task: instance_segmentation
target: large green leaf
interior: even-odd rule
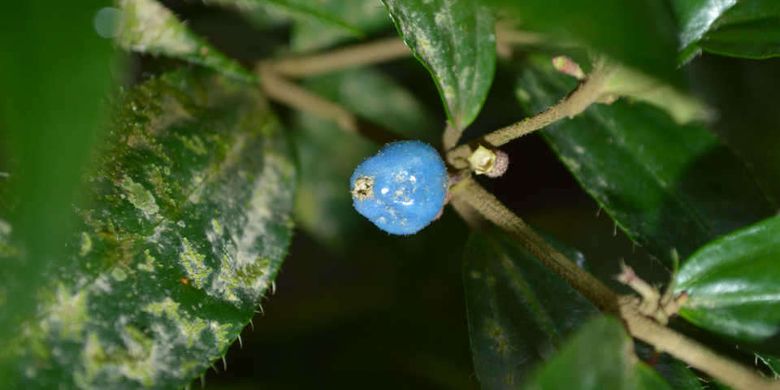
[[[495,68],[495,43],[494,20],[491,11],[477,0],[383,0],[389,11],[403,40],[430,72],[439,91],[452,127],[459,131],[468,126],[477,116],[485,100],[493,79]]]
[[[705,128],[699,125],[679,125],[663,111],[642,103],[621,100],[609,105],[596,105],[574,118],[561,121],[542,132],[545,138],[583,187],[631,238],[669,266],[673,265],[674,251],[684,258],[704,244],[721,235],[774,214],[776,207],[768,201],[743,164]],[[519,98],[531,112],[537,112],[555,103],[576,86],[574,81],[554,71],[547,60],[535,60],[522,76],[518,91]]]
[[[253,315],[260,299],[274,280],[290,240],[294,171],[285,137],[256,91],[212,76],[178,73],[147,81],[124,96],[96,171],[87,180],[91,205],[76,210],[80,223],[69,244],[61,266],[49,275],[49,287],[28,293],[36,297],[37,318],[26,324],[24,333],[13,337],[6,335],[6,357],[16,368],[16,380],[25,387],[104,388],[181,387],[208,367],[211,361],[221,357]]]
[[[484,389],[516,388],[524,381],[535,366],[547,359],[561,347],[562,341],[590,317],[597,313],[596,308],[571,287],[498,229],[487,232],[474,232],[468,242],[464,257],[464,280],[471,345],[476,373]],[[573,252],[574,258],[582,258],[581,253]]]
[[[643,364],[634,362],[635,358],[632,353],[632,341],[618,320],[602,315],[590,321],[546,364],[538,370],[524,388],[531,389],[612,389],[616,390],[653,389],[670,389],[669,385],[653,371]]]
[[[166,56],[205,66],[240,80],[252,82],[257,78],[236,62],[228,58],[194,33],[169,10],[155,0],[119,0],[121,9],[116,34],[118,44],[124,49],[146,54]]]
[[[675,72],[677,43],[674,22],[664,3],[656,0],[558,0],[552,2],[548,0],[489,0],[491,2],[509,10],[519,19],[521,28],[549,33],[553,39],[564,39],[584,44],[625,64],[664,81],[676,81],[679,77]]]
[[[671,3],[680,25],[680,43],[684,58],[690,58],[697,50],[697,44],[709,30],[718,17],[735,4],[738,0],[672,0]]]
[[[3,260],[0,269],[0,334],[7,335],[34,309],[32,292],[42,283],[42,271],[67,262],[60,256],[72,221],[69,211],[72,204],[79,199],[79,180],[90,159],[91,151],[100,138],[100,129],[105,116],[104,105],[112,85],[112,71],[116,63],[111,41],[98,35],[92,23],[100,9],[110,5],[109,1],[91,0],[72,3],[31,0],[27,1],[5,1],[0,4],[0,103],[0,223],[0,235],[6,236],[6,250],[12,245],[23,249],[16,258]]]
[[[780,55],[780,3],[774,0],[750,0],[746,1],[728,0],[673,0],[672,4],[681,24],[680,39],[682,46],[682,60],[688,60],[702,48],[707,51],[724,55],[749,58],[766,58]]]
[[[709,52],[730,56],[760,59],[780,56],[780,2],[773,0],[752,0],[737,2],[734,6],[722,14],[714,24],[701,42],[702,48]]]
[[[365,227],[366,220],[354,211],[350,194],[345,188],[356,165],[377,150],[378,146],[359,135],[340,128],[334,123],[301,112],[296,119],[295,143],[297,147],[300,165],[300,190],[296,199],[296,219],[304,230],[333,249],[342,250],[352,245],[344,237],[357,237]],[[420,139],[431,142],[438,138],[436,122],[413,95],[389,78],[376,70],[366,69],[355,69],[309,79],[305,83],[307,88],[319,95],[339,103],[361,116],[385,127],[402,137]]]
[[[780,217],[774,217],[723,237],[706,245],[692,255],[675,276],[676,292],[687,292],[689,298],[680,312],[681,316],[698,326],[756,345],[759,349],[776,354],[780,352],[780,310],[776,310],[780,302]]]

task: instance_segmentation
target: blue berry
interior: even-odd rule
[[[382,230],[395,235],[410,235],[418,232],[432,222],[438,215],[444,205],[448,184],[448,175],[443,161],[435,149],[421,141],[402,141],[388,144],[375,155],[362,162],[355,170],[350,180],[351,192],[355,209]]]

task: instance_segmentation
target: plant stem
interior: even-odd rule
[[[621,317],[631,335],[665,352],[710,375],[719,381],[737,389],[780,389],[780,383],[767,380],[752,370],[717,354],[708,348],[664,326],[641,314],[638,309],[639,301],[633,296],[621,297],[589,273],[580,268],[531,229],[523,220],[508,209],[493,195],[482,187],[470,177],[466,177],[452,188],[453,199],[463,200],[487,219],[516,238],[523,247],[603,311]]]
[[[631,335],[653,346],[657,351],[666,352],[689,365],[706,373],[720,382],[736,389],[756,390],[763,389],[780,389],[780,381],[773,381],[763,377],[753,370],[719,355],[705,346],[678,333],[640,314],[635,302],[622,302],[620,315]]]
[[[324,99],[285,79],[271,67],[266,66],[262,66],[258,69],[261,79],[261,88],[269,98],[278,101],[298,110],[309,112],[316,115],[336,122],[339,126],[348,131],[357,133],[357,120],[353,114],[339,105],[328,100]]]
[[[619,314],[618,296],[599,280],[579,267],[560,252],[551,246],[540,236],[535,232],[520,218],[503,205],[495,196],[486,190],[470,177],[464,179],[453,187],[452,192],[453,198],[461,198],[487,219],[519,240],[522,244],[532,255],[541,260],[544,265],[559,275],[603,311]]]
[[[487,144],[493,147],[498,147],[518,138],[543,128],[562,119],[574,117],[584,111],[592,104],[603,98],[602,90],[611,73],[611,69],[604,61],[597,61],[593,70],[579,85],[576,89],[555,105],[538,114],[492,132],[482,137],[479,142]],[[463,144],[452,149],[447,152],[447,161],[454,167],[458,169],[465,169],[469,167],[467,159],[472,152],[470,144]]]
[[[279,75],[295,78],[313,76],[349,68],[379,63],[410,56],[411,52],[400,39],[394,37],[356,45],[317,54],[269,61],[268,63]]]
[[[381,127],[359,117],[340,105],[316,95],[279,75],[270,65],[260,65],[257,70],[261,77],[260,86],[268,98],[287,105],[298,110],[316,115],[327,120],[333,121],[341,128],[346,131],[359,134],[380,144],[404,138],[387,131]]]

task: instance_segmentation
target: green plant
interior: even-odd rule
[[[474,371],[483,388],[699,388],[723,385],[743,389],[776,388],[780,350],[780,224],[777,215],[780,192],[777,155],[766,141],[752,142],[750,118],[738,122],[739,133],[710,131],[724,124],[719,111],[700,100],[717,94],[689,80],[703,73],[695,65],[701,52],[756,60],[780,56],[780,7],[776,1],[640,0],[485,1],[469,0],[323,0],[315,6],[304,0],[223,0],[208,2],[208,10],[228,9],[270,35],[281,25],[292,35],[259,58],[235,60],[200,35],[169,8],[155,0],[120,0],[114,5],[95,0],[57,6],[40,1],[6,3],[0,9],[0,147],[0,333],[6,337],[0,358],[0,383],[9,388],[169,388],[186,386],[224,356],[269,293],[290,245],[294,224],[329,247],[369,261],[387,246],[358,249],[366,223],[351,208],[349,175],[359,162],[389,140],[418,139],[438,145],[449,174],[448,203],[472,231],[464,250],[463,279]],[[486,188],[507,169],[524,170],[502,146],[537,131],[583,188],[629,238],[652,257],[644,264],[605,263],[615,282],[590,267],[597,262],[530,226]],[[447,124],[437,125],[420,101],[421,93],[387,76],[404,72],[375,66],[389,61],[414,58],[429,72],[440,97]],[[496,69],[512,78],[515,101],[508,104],[532,115],[498,130],[475,124],[494,85]],[[117,48],[143,59],[142,74],[128,84],[127,58]],[[439,209],[439,192],[414,231],[426,226]],[[661,269],[661,287],[646,282],[645,269]],[[426,229],[456,221],[444,218]],[[435,185],[445,178],[434,168]],[[401,37],[374,38],[394,31]],[[412,238],[387,236],[383,242]]]

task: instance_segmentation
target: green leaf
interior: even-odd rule
[[[296,199],[296,219],[304,230],[333,249],[342,250],[350,245],[350,241],[343,238],[359,236],[366,226],[366,220],[354,211],[351,197],[345,186],[357,164],[377,150],[378,146],[357,134],[347,132],[331,122],[302,113],[297,115],[295,139],[300,165],[300,190]],[[433,141],[438,138],[436,122],[413,95],[392,80],[376,70],[368,69],[356,69],[331,74],[307,80],[306,87],[319,95],[339,103],[356,113],[405,137]]]
[[[644,364],[640,363],[635,366],[635,373],[638,389],[646,389],[650,390],[665,389],[671,390],[672,388],[669,383],[668,383],[651,368]],[[696,388],[700,388],[698,385]],[[680,389],[678,386],[676,389]]]
[[[455,130],[461,131],[471,124],[481,109],[493,80],[495,69],[495,43],[494,20],[491,11],[476,0],[383,0],[402,38],[432,75],[445,107],[450,124]]]
[[[689,59],[697,50],[697,44],[709,30],[718,17],[737,3],[737,0],[672,0],[671,3],[680,24],[679,38],[683,55],[683,59]]]
[[[597,311],[593,305],[505,234],[497,230],[486,232],[474,232],[468,242],[464,257],[464,280],[471,345],[476,373],[483,388],[516,388],[525,381],[532,368],[548,358],[559,349],[564,339]],[[583,254],[567,249],[573,258],[581,258]]]
[[[212,76],[174,73],[146,82],[125,95],[96,171],[88,178],[90,205],[75,211],[81,222],[72,237],[62,266],[50,275],[51,285],[30,295],[37,296],[37,318],[27,324],[23,333],[6,341],[8,356],[17,368],[17,379],[26,387],[103,388],[182,387],[223,355],[253,315],[259,301],[273,282],[290,241],[294,172],[286,138],[256,90]]]
[[[674,22],[664,3],[656,0],[559,0],[552,3],[547,0],[489,0],[493,3],[509,10],[519,19],[522,28],[551,34],[552,39],[563,39],[581,43],[629,66],[666,82],[679,80],[679,75],[675,74],[676,64],[676,42]]]
[[[366,21],[361,19],[362,16],[373,15],[373,11],[367,8],[372,7],[382,8],[379,0],[319,0],[315,1],[307,0],[210,0],[209,3],[214,3],[235,8],[241,11],[253,13],[261,9],[279,10],[302,22],[306,20],[320,24],[328,25],[356,37],[362,37],[365,33]],[[360,10],[357,8],[365,8]]]
[[[771,372],[774,379],[780,379],[780,358],[774,356],[770,356],[766,355],[756,354],[756,359],[766,366]]]
[[[773,0],[751,0],[738,2],[720,16],[700,43],[701,47],[706,51],[723,55],[755,59],[762,59],[780,56],[780,2]]]
[[[283,23],[291,24],[291,38],[290,49],[295,52],[307,52],[321,49],[352,40],[363,39],[368,35],[389,29],[392,25],[385,8],[379,0],[318,0],[314,7],[311,0],[210,0],[209,4],[217,4],[234,9],[241,13],[256,25],[262,28]]]
[[[780,302],[780,217],[774,217],[718,239],[704,246],[690,257],[675,276],[676,292],[687,292],[688,298],[680,312],[681,316],[700,327],[752,344],[762,350],[776,354],[780,352],[780,312],[777,308]]]
[[[743,164],[705,128],[699,125],[679,125],[665,112],[648,105],[623,99],[609,105],[594,105],[581,115],[560,122],[543,131],[544,137],[582,186],[629,236],[670,267],[674,264],[674,252],[685,258],[702,245],[719,236],[774,214],[776,207],[768,201]],[[517,93],[520,100],[532,112],[538,112],[555,103],[577,85],[573,80],[553,70],[548,60],[535,59],[522,76]]]
[[[703,384],[695,373],[684,363],[667,354],[658,351],[653,347],[639,342],[635,344],[637,356],[652,367],[661,377],[665,379],[672,388],[682,390],[702,390]]]
[[[325,0],[318,2],[318,9],[329,14],[336,15],[352,28],[347,29],[340,25],[335,25],[316,17],[297,17],[292,29],[292,39],[291,46],[294,51],[310,51],[325,48],[346,41],[364,37],[366,35],[390,28],[392,24],[385,8],[379,0]],[[360,33],[354,33],[356,29]]]
[[[605,316],[600,316],[588,322],[568,342],[555,357],[537,371],[529,382],[522,388],[535,389],[564,389],[569,388],[584,389],[670,389],[669,385],[660,378],[653,370],[642,364],[632,362],[635,358],[632,353],[632,341],[618,320]]]
[[[60,256],[72,222],[69,212],[71,205],[79,200],[79,179],[89,163],[92,148],[102,136],[100,129],[105,117],[104,104],[112,85],[112,72],[117,64],[115,51],[110,40],[101,37],[95,30],[94,21],[100,10],[110,5],[108,1],[93,0],[72,2],[26,1],[5,1],[0,4],[0,53],[0,119],[0,236],[5,236],[5,252],[17,251],[13,259],[4,259],[0,268],[0,334],[9,335],[34,309],[32,292],[43,282],[41,271],[63,264],[66,260]]]
[[[118,45],[127,50],[158,56],[162,55],[182,60],[207,67],[239,80],[250,82],[256,81],[255,75],[221,53],[204,40],[195,34],[169,10],[155,0],[120,0],[121,14],[121,19],[118,24],[117,39]]]

